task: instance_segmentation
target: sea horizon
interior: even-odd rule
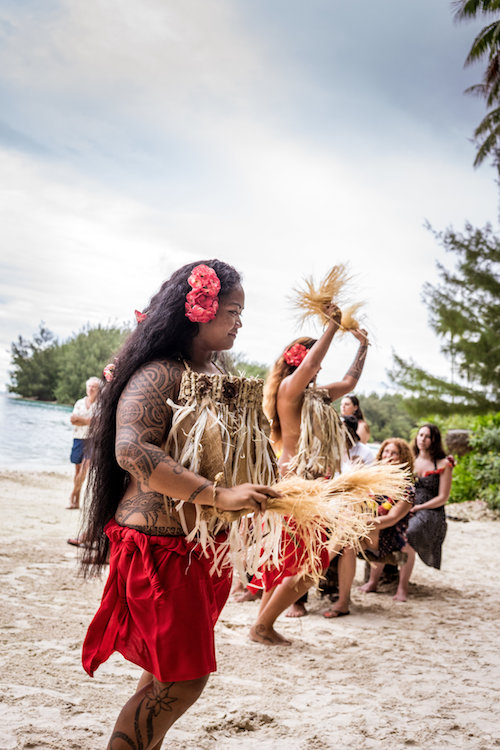
[[[24,399],[0,390],[0,471],[12,471],[53,472],[64,474],[73,474],[73,467],[70,461],[70,455],[73,437],[73,428],[69,419],[73,407],[59,404]]]

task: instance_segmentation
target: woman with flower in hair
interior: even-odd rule
[[[262,383],[223,374],[216,353],[231,349],[240,328],[245,297],[237,270],[218,260],[209,260],[180,267],[159,289],[107,373],[99,413],[91,431],[92,451],[89,479],[89,502],[85,515],[83,566],[88,574],[101,571],[109,555],[109,575],[99,609],[88,630],[83,647],[83,665],[89,675],[115,651],[144,669],[136,691],[119,713],[107,750],[158,750],[168,729],[199,697],[211,673],[216,669],[213,628],[230,591],[231,573],[225,562],[227,547],[223,511],[264,511],[267,499],[278,495],[269,485],[276,479],[275,463],[258,407],[262,400]],[[259,455],[245,455],[232,446],[244,425]],[[203,550],[197,542],[202,536],[207,544]]]
[[[342,424],[332,402],[352,390],[357,383],[362,372],[368,348],[367,332],[363,330],[350,331],[360,343],[355,359],[342,379],[321,387],[316,387],[316,378],[340,324],[341,312],[337,305],[332,304],[324,311],[330,320],[318,341],[312,338],[299,338],[286,348],[275,364],[266,381],[264,392],[264,409],[271,423],[271,438],[279,458],[278,462],[282,476],[290,472],[309,479],[332,476],[339,471],[344,450],[344,441]],[[264,590],[257,620],[250,632],[251,639],[268,645],[290,643],[274,630],[274,622],[283,611],[290,607],[288,617],[305,615],[304,596],[311,584],[309,580],[297,574],[297,556],[294,548],[295,542],[290,535],[286,540],[283,564],[280,568],[265,570],[263,574]],[[324,561],[324,568],[328,567],[328,555]]]

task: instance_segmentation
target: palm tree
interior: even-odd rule
[[[492,157],[494,164],[500,174],[500,17],[484,27],[475,38],[465,62],[466,67],[488,56],[488,63],[482,82],[468,88],[465,92],[484,98],[489,111],[474,132],[474,136],[477,147],[477,153],[474,162],[474,166],[478,166],[488,157]],[[471,19],[481,15],[500,15],[500,0],[456,0],[453,4],[455,11],[455,19],[459,21]]]

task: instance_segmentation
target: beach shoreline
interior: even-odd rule
[[[308,616],[297,621],[281,616],[276,627],[294,642],[290,648],[268,647],[249,642],[248,629],[257,614],[258,602],[239,604],[229,600],[216,627],[218,668],[200,699],[173,727],[164,745],[175,750],[255,749],[297,750],[351,747],[357,750],[400,750],[405,747],[489,750],[500,747],[500,732],[495,716],[500,680],[500,656],[493,646],[500,634],[500,608],[496,585],[500,554],[494,541],[499,523],[489,520],[449,521],[441,571],[431,570],[417,560],[408,603],[395,603],[389,589],[379,594],[362,594],[354,587],[351,616],[330,622],[320,615],[329,603],[311,594]],[[79,512],[65,510],[72,483],[68,473],[0,472],[1,545],[0,556],[0,633],[2,656],[0,719],[0,750],[54,749],[95,750],[104,748],[118,711],[133,691],[141,671],[115,653],[91,680],[82,670],[80,656],[82,640],[102,594],[103,581],[85,581],[77,575],[77,550],[65,541],[78,533]],[[357,583],[362,582],[362,562],[357,568]],[[450,514],[459,506],[447,506]]]

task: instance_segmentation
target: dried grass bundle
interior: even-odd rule
[[[359,316],[359,312],[362,306],[362,303],[354,303],[343,309],[342,313],[340,333],[342,333],[353,330],[358,330],[361,326]]]
[[[325,313],[325,308],[333,302],[341,306],[344,301],[343,294],[345,288],[352,278],[349,274],[346,264],[338,264],[331,269],[317,287],[312,277],[308,277],[304,279],[304,288],[297,288],[293,290],[296,297],[293,302],[294,306],[301,312],[301,321],[304,322],[310,317],[318,316],[324,326],[328,323],[329,319]]]
[[[230,522],[230,532],[225,548],[219,547],[219,560],[233,563],[241,575],[247,573],[259,577],[263,567],[280,567],[283,544],[283,532],[291,535],[297,547],[297,574],[310,576],[315,585],[322,577],[321,551],[326,547],[331,554],[349,546],[359,551],[361,542],[373,528],[372,521],[377,510],[372,495],[388,495],[395,501],[403,498],[412,476],[406,467],[379,463],[370,466],[364,466],[329,480],[324,479],[308,480],[292,474],[272,486],[282,494],[280,498],[269,498],[267,511],[259,518],[239,513],[218,513],[212,508],[205,510],[212,518],[215,512],[222,527]],[[214,547],[209,537],[201,536],[198,529],[192,532],[191,538],[198,538],[203,549]]]

